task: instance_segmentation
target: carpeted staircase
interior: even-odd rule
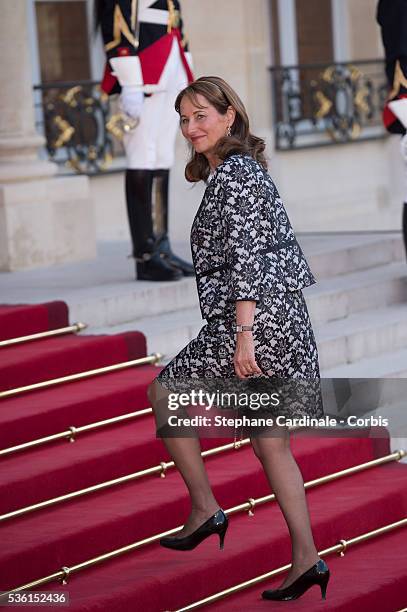
[[[145,336],[137,331],[111,335],[89,335],[67,334],[0,347],[0,407],[0,591],[6,591],[52,575],[53,579],[34,585],[37,590],[70,593],[70,611],[128,611],[156,612],[188,610],[190,604],[287,565],[290,559],[290,539],[277,501],[260,499],[271,494],[261,466],[247,443],[235,449],[230,439],[206,439],[201,441],[209,476],[216,496],[231,519],[222,552],[217,539],[210,537],[193,551],[183,552],[162,549],[154,536],[181,526],[190,511],[186,488],[156,433],[145,389],[158,372],[153,357],[148,364]],[[291,446],[303,474],[317,548],[332,570],[325,602],[316,586],[296,602],[268,602],[260,599],[261,591],[282,583],[283,573],[198,607],[210,610],[269,610],[281,607],[309,610],[395,612],[407,606],[407,522],[396,524],[407,517],[407,465],[398,461],[404,455],[391,452],[386,429],[373,427],[364,434],[322,432],[318,438],[303,430],[291,433]],[[68,326],[68,309],[62,301],[36,305],[0,307],[0,341]],[[17,393],[12,389],[119,364],[124,366],[77,380]],[[75,566],[125,547],[130,549],[81,568]],[[31,440],[42,440],[32,447],[20,447]],[[63,436],[47,441],[42,439],[62,432]],[[357,543],[352,539],[371,533]],[[377,534],[370,532],[393,525]]]

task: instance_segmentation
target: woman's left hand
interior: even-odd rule
[[[262,370],[258,366],[255,359],[254,346],[254,342],[252,332],[247,331],[237,333],[237,337],[236,348],[234,356],[234,366],[236,374],[240,379],[244,379],[253,374],[261,374]]]

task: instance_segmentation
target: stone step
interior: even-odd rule
[[[407,348],[407,306],[403,304],[396,304],[387,307],[366,311],[362,313],[353,314],[344,319],[327,323],[315,329],[319,350],[321,369],[327,370],[343,364],[353,364],[361,360],[374,357]]]
[[[407,306],[403,304],[396,304],[384,308],[353,314],[344,319],[315,326],[315,334],[318,342],[321,370],[331,372],[336,367],[349,365],[348,377],[358,362],[365,359],[379,358],[383,354],[403,351],[407,346]],[[118,333],[139,328],[147,336],[149,352],[158,351],[165,355],[164,364],[196,336],[203,323],[197,309],[188,309],[170,314],[164,317],[148,317],[122,325],[91,330],[92,333]]]
[[[0,288],[3,301],[9,303],[24,303],[41,302],[59,299],[66,301],[70,309],[70,321],[81,320],[96,328],[115,325],[157,315],[166,315],[171,312],[198,307],[195,279],[187,278],[174,282],[156,282],[134,281],[134,261],[127,258],[130,249],[126,241],[98,244],[98,258],[92,261],[10,273],[0,273]],[[401,237],[398,233],[387,234],[323,235],[300,235],[299,240],[318,280],[335,277],[403,260],[404,255]],[[182,257],[190,258],[189,245],[185,243],[174,248]]]
[[[148,353],[157,352],[163,354],[163,363],[167,362],[176,354],[192,339],[197,335],[205,321],[202,320],[199,308],[192,308],[175,311],[164,316],[160,315],[145,317],[119,325],[88,329],[87,332],[94,334],[106,334],[117,333],[117,330],[126,331],[137,330],[143,332],[147,339],[147,347]]]
[[[313,286],[306,289],[305,294],[315,330],[330,322],[340,321],[352,315],[365,311],[370,318],[375,315],[368,312],[372,305],[382,307],[407,301],[407,268],[404,263],[396,262],[390,264],[329,279],[323,279]],[[195,336],[204,323],[201,318],[199,308],[197,307],[176,310],[163,316],[154,314],[150,316],[136,317],[127,323],[111,326],[89,327],[89,333],[117,333],[137,329],[147,335],[149,352],[162,352],[167,356],[173,356]],[[185,279],[180,283],[191,283],[191,279]],[[390,345],[387,350],[393,350]],[[325,329],[324,334],[329,334]],[[329,350],[324,347],[324,352]]]
[[[321,370],[322,379],[348,379],[354,393],[354,386],[360,385],[362,389],[358,409],[366,402],[369,402],[369,413],[365,411],[365,418],[369,414],[388,418],[388,424],[386,428],[389,432],[391,440],[391,448],[392,452],[401,448],[407,450],[407,418],[405,397],[407,393],[407,347],[390,353],[385,353],[372,357],[368,357],[354,363],[342,364],[329,369]],[[379,397],[379,403],[370,403],[372,397]],[[351,414],[355,412],[354,402],[349,409]],[[379,392],[370,393],[376,384]],[[407,464],[407,454],[401,461]],[[367,379],[372,381],[370,385]]]
[[[198,308],[198,301],[195,278],[184,278],[178,281],[166,282],[155,282],[139,281],[132,283],[114,284],[92,288],[89,292],[83,290],[71,295],[69,299],[69,306],[71,321],[85,321],[91,328],[109,326],[136,321],[138,326],[146,317],[165,317],[175,312],[182,312],[186,309],[193,308]]]
[[[353,363],[345,363],[321,371],[322,376],[328,378],[407,378],[407,348],[403,348],[389,353],[385,353],[372,357],[365,358]]]
[[[387,264],[396,261],[405,261],[404,245],[400,233],[376,233],[332,234],[299,235],[298,238],[312,270],[318,280],[334,277]]]
[[[315,325],[326,322],[344,318],[355,313],[367,310],[373,307],[378,308],[397,303],[407,302],[407,264],[403,262],[393,262],[391,263],[352,273],[319,280],[316,284],[306,289],[305,293],[312,321]]]
[[[70,310],[72,319],[90,322],[91,327],[102,328],[128,322],[143,325],[147,313],[152,316],[166,315],[178,311],[182,312],[187,309],[197,309],[196,319],[199,315],[195,279],[184,279],[172,283],[164,283],[138,282],[126,285],[109,284],[104,287],[103,297],[98,297],[96,288],[90,288],[74,295]],[[306,290],[312,319],[316,323],[343,318],[354,312],[358,312],[375,304],[382,306],[407,300],[407,265],[401,261],[390,261],[390,263],[353,272],[349,274],[339,274],[328,278],[318,277],[318,283]],[[320,253],[312,255],[322,266],[325,259],[324,255]],[[389,249],[385,258],[394,254],[394,249]],[[155,321],[160,328],[160,323]]]
[[[403,256],[402,242],[399,236],[363,235],[325,238],[305,236],[302,241],[306,253],[310,252],[309,260],[318,280],[316,287],[318,294],[315,302],[316,322],[339,318],[362,307],[363,297],[361,294],[353,310],[351,296],[364,280],[363,272],[368,274],[369,289],[367,303],[371,303],[370,299],[379,296],[382,305],[399,301],[407,294],[406,284],[400,279],[405,268],[400,260]],[[172,326],[174,321],[170,318],[170,326],[155,319],[148,325],[147,317],[164,315],[167,319],[173,312],[196,309],[195,319],[200,319],[195,279],[186,278],[176,282],[151,282],[139,281],[131,283],[109,284],[103,286],[103,296],[98,296],[99,288],[95,287],[84,289],[72,296],[70,303],[71,316],[76,320],[88,321],[92,327],[102,327],[129,322],[136,322],[139,329],[143,329],[139,326],[146,324],[153,336],[157,336],[156,329],[166,328],[169,334],[177,337],[177,331]],[[347,294],[346,290],[348,269],[355,270],[359,276],[350,279],[351,287]],[[335,280],[343,290],[339,297],[335,291]],[[381,291],[374,286],[376,281],[385,284]],[[185,333],[189,334],[189,330],[179,329],[179,334],[185,338]],[[331,272],[328,277],[327,260],[331,262]],[[186,257],[184,244],[184,250],[180,247],[176,250]],[[320,289],[325,289],[325,294],[320,302]],[[171,348],[171,340],[167,337],[165,344]],[[379,271],[375,271],[375,266],[382,264]],[[392,269],[384,269],[387,263]],[[175,344],[179,346],[183,343],[179,341]],[[383,273],[384,279],[380,278]]]

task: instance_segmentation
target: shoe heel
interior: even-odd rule
[[[329,578],[327,576],[327,579],[320,583],[321,593],[322,599],[326,600],[326,592]]]
[[[221,532],[219,532],[219,539],[220,549],[223,550],[224,548],[224,540],[226,532],[226,529],[225,529]]]

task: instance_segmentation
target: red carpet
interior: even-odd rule
[[[218,538],[211,537],[191,552],[167,551],[156,543],[72,575],[65,587],[53,581],[40,590],[69,591],[71,611],[97,611],[142,610],[148,612],[162,612],[178,608],[284,564],[290,561],[290,541],[284,520],[276,501],[256,507],[252,518],[245,513],[232,514],[223,552],[219,550]],[[0,563],[0,590],[6,590],[163,531],[181,525],[189,513],[188,495],[181,477],[175,469],[168,470],[165,480],[157,476],[147,477],[0,523],[1,536]],[[155,465],[169,459],[161,440],[156,439],[152,414],[78,436],[77,442],[60,441],[3,458],[0,476],[0,514]],[[315,586],[296,602],[267,602],[259,599],[262,590],[280,585],[284,575],[206,607],[218,610],[253,610],[289,606],[301,610],[367,610],[375,612],[394,612],[407,604],[407,528],[350,548],[342,559],[336,555],[325,557],[332,573],[325,603]],[[53,433],[147,407],[146,387],[159,371],[153,366],[143,366],[0,401],[0,449]],[[320,550],[407,516],[407,465],[393,462],[307,490],[307,495],[316,545]],[[2,350],[2,389],[66,374],[95,367],[100,363],[114,363],[146,354],[145,338],[138,332],[113,336],[68,337],[37,342]],[[291,447],[306,481],[388,454],[389,439],[367,437],[313,437],[304,432],[292,432]],[[215,495],[225,509],[271,492],[260,465],[249,446],[212,456],[205,460]],[[202,440],[203,449],[220,445],[224,440]],[[375,429],[369,435],[385,435],[385,429]]]
[[[218,610],[229,612],[240,612],[244,610],[255,612],[283,609],[284,605],[297,612],[323,611],[348,612],[355,610],[374,612],[395,612],[403,608],[406,602],[406,585],[407,565],[406,542],[399,530],[393,533],[348,549],[343,558],[337,555],[326,558],[331,574],[326,595],[326,601],[322,600],[319,586],[314,586],[299,599],[291,602],[274,602],[261,600],[262,590],[278,587],[283,581],[283,575],[271,581],[265,581],[238,594],[219,601],[206,608],[211,612]]]
[[[149,407],[149,403],[145,391],[148,384],[159,370],[155,367],[147,365],[136,368],[131,368],[78,382],[73,382],[23,395],[8,398],[1,401],[0,420],[0,449],[26,442],[28,431],[30,438],[40,438],[56,432],[65,430],[71,426],[79,426]]]
[[[72,335],[33,341],[20,345],[2,348],[0,355],[0,389],[5,390],[32,384],[37,382],[80,372],[146,356],[146,345],[144,336],[139,332],[129,332],[112,336],[80,336]]]
[[[16,337],[34,334],[68,326],[68,309],[66,304],[60,300],[42,304],[0,305],[0,340],[6,340]]]

